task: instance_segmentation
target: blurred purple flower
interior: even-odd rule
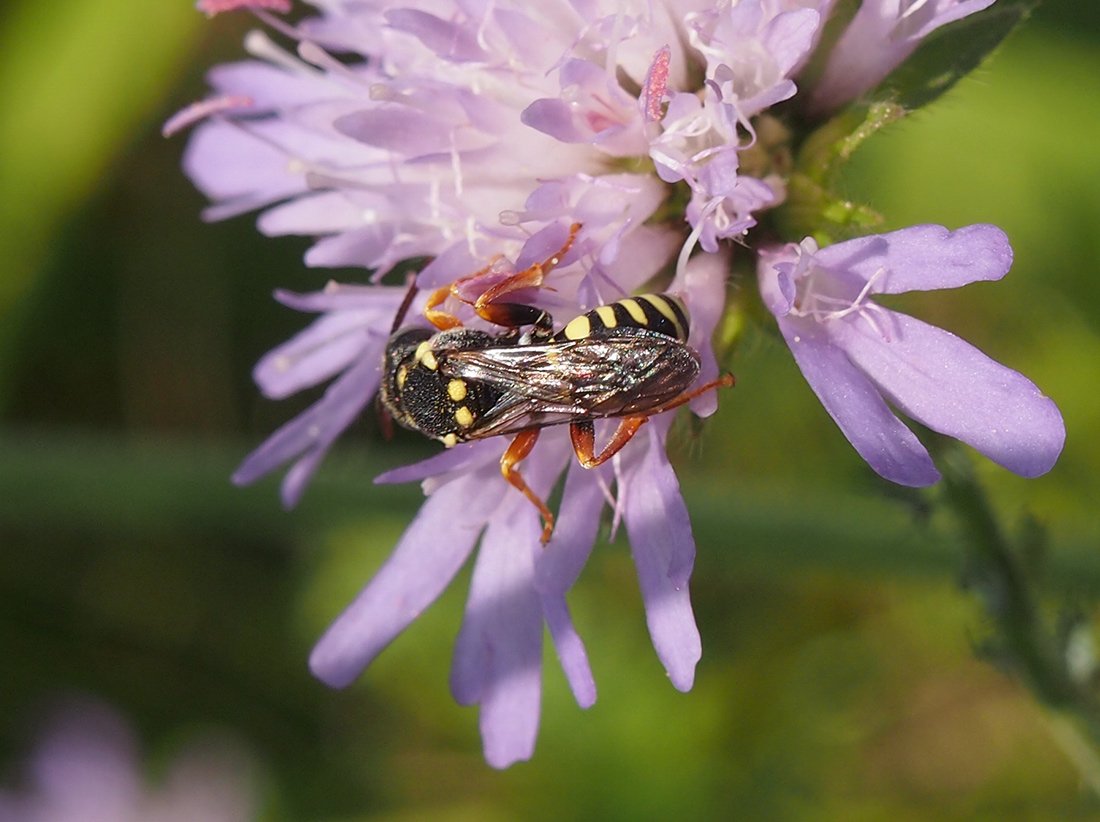
[[[96,702],[82,700],[65,707],[53,718],[26,764],[24,791],[0,790],[0,822],[220,822],[246,822],[257,817],[258,812],[253,765],[235,746],[221,739],[196,742],[177,755],[155,787],[147,785],[133,733],[116,713]]]
[[[1030,380],[996,362],[954,335],[872,302],[871,295],[957,287],[972,282],[1001,279],[1011,267],[1012,251],[1004,232],[992,225],[973,225],[952,232],[941,226],[924,225],[838,243],[819,250],[811,239],[762,253],[758,274],[761,293],[807,381],[849,441],[877,473],[897,483],[913,486],[933,484],[940,477],[924,447],[891,410],[891,405],[929,428],[967,443],[997,463],[1022,476],[1035,477],[1051,469],[1062,449],[1066,431],[1058,409]]]
[[[863,0],[853,19],[832,50],[821,78],[810,94],[810,108],[817,113],[828,113],[841,107],[876,86],[911,54],[929,34],[946,24],[959,20],[991,6],[996,0]]]

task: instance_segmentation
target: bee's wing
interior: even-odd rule
[[[665,335],[626,327],[621,334],[588,337],[577,340],[451,352],[441,368],[451,376],[490,383],[501,392],[501,399],[479,419],[478,438],[534,427],[539,427],[586,419],[623,416],[655,408],[678,396],[693,383],[699,372],[698,355],[686,344]]]

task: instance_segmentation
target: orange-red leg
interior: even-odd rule
[[[539,429],[529,429],[519,433],[508,447],[501,459],[501,471],[506,480],[526,497],[539,511],[544,521],[544,529],[541,536],[541,541],[544,545],[549,542],[554,526],[554,517],[545,503],[530,488],[515,467],[521,461],[529,455],[539,437]]]
[[[496,261],[471,275],[458,279],[448,286],[441,287],[431,294],[425,304],[424,315],[433,325],[443,331],[460,326],[461,322],[454,314],[436,309],[451,295],[458,300],[471,305],[479,316],[491,323],[507,327],[545,324],[548,328],[550,321],[549,316],[537,309],[517,304],[505,303],[493,305],[504,295],[525,288],[536,288],[542,285],[546,274],[552,270],[572,247],[582,226],[578,223],[573,223],[563,246],[548,258],[508,277],[480,294],[473,302],[463,297],[460,292],[463,285],[489,272]]]
[[[621,419],[612,437],[598,455],[594,451],[594,425],[592,421],[582,421],[570,423],[570,436],[575,453],[582,467],[589,469],[601,465],[610,459],[621,450],[647,421],[649,414],[625,417]]]
[[[593,468],[603,464],[617,454],[633,437],[651,416],[683,405],[705,392],[720,387],[730,387],[734,385],[734,376],[727,373],[718,378],[690,391],[685,392],[661,406],[650,410],[643,414],[628,416],[621,419],[610,440],[597,455],[595,451],[594,436],[594,423],[589,420],[570,423],[570,437],[576,455],[583,468]]]
[[[647,412],[647,415],[653,415],[676,408],[713,389],[733,387],[735,383],[735,378],[731,373],[727,373],[714,380],[710,381],[695,389],[687,391],[664,404]]]
[[[488,307],[506,294],[525,288],[540,287],[543,283],[545,275],[549,273],[571,249],[582,226],[577,222],[570,226],[568,235],[562,247],[549,257],[498,283],[481,294],[474,303],[475,311],[487,321],[496,322],[493,315],[487,311]]]
[[[426,300],[423,312],[425,318],[440,330],[447,330],[461,326],[460,320],[449,312],[437,310],[437,306],[441,305],[451,293],[453,286],[445,286],[435,290]]]

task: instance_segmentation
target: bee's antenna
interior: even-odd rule
[[[403,322],[414,299],[418,293],[419,289],[416,284],[416,274],[410,272],[406,278],[409,288],[395,316],[391,329],[391,335],[397,331]]]

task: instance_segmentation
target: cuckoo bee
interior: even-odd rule
[[[596,467],[613,458],[651,416],[679,406],[714,387],[734,385],[732,374],[692,389],[700,368],[699,354],[687,344],[689,320],[685,305],[672,294],[646,294],[603,305],[573,318],[555,333],[551,315],[530,305],[491,301],[506,292],[531,285],[530,269],[515,276],[503,288],[473,304],[479,316],[508,329],[498,335],[462,326],[450,315],[434,310],[456,288],[443,289],[429,298],[426,313],[437,329],[416,327],[397,330],[391,336],[384,355],[381,402],[396,422],[447,445],[501,435],[515,436],[500,460],[503,476],[535,505],[544,519],[543,544],[549,541],[555,519],[544,502],[529,488],[516,467],[531,451],[543,427],[568,424],[575,454],[584,468]],[[597,452],[594,441],[594,420],[619,417],[620,422],[609,441]],[[568,247],[540,265],[537,280],[563,256]]]

